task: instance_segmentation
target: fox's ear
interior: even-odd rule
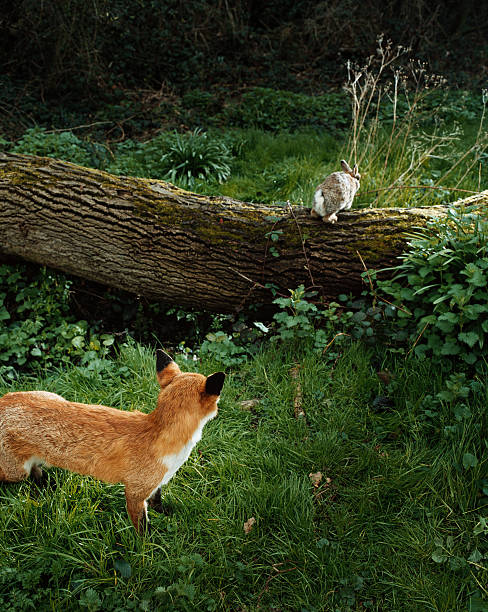
[[[156,354],[156,371],[159,373],[163,371],[169,363],[171,363],[173,360],[169,355],[162,350],[161,349],[157,349]]]
[[[205,387],[205,393],[209,395],[216,395],[216,396],[220,395],[224,383],[225,377],[225,372],[217,372],[207,377]]]
[[[180,368],[172,358],[162,350],[158,349],[156,352],[156,368],[157,372],[156,376],[160,386],[162,388],[168,385],[175,376],[181,372]]]

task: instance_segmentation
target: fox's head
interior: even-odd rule
[[[158,400],[158,406],[164,405],[164,410],[180,411],[184,410],[196,415],[199,419],[208,416],[217,411],[217,404],[225,379],[225,372],[217,372],[206,377],[202,374],[189,372],[182,372],[174,360],[162,350],[158,349],[156,353],[156,376],[161,389]]]

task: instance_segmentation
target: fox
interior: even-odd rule
[[[148,504],[157,507],[161,500],[161,486],[166,485],[189,456],[193,448],[201,438],[204,425],[217,415],[218,403],[225,378],[225,372],[216,372],[207,377],[199,373],[183,372],[172,358],[159,348],[156,352],[156,378],[160,387],[156,407],[152,412],[126,411],[110,407],[72,402],[57,394],[45,391],[9,392],[0,398],[0,482],[14,483],[30,477],[39,483],[43,480],[42,466],[62,468],[110,483],[122,483],[125,487],[127,512],[137,533],[141,535],[149,531]]]

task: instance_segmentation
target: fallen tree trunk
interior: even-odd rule
[[[379,269],[392,265],[405,245],[404,232],[425,224],[426,219],[446,213],[443,206],[413,209],[365,209],[342,213],[337,224],[330,225],[311,218],[307,208],[251,204],[220,197],[203,196],[188,192],[163,181],[115,176],[54,159],[2,153],[0,157],[0,254],[17,257],[160,301],[214,311],[231,312],[251,303],[270,302],[269,284],[284,292],[303,283],[329,298],[342,293],[358,293],[362,287],[363,260],[368,267]],[[463,202],[488,202],[488,192],[483,192]]]

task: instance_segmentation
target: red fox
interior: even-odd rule
[[[128,513],[138,533],[142,533],[148,525],[147,503],[160,499],[160,487],[167,483],[189,456],[193,447],[200,440],[204,425],[217,414],[217,405],[225,377],[222,371],[206,377],[197,373],[183,373],[171,357],[159,349],[156,354],[157,379],[161,388],[155,410],[147,415],[138,411],[130,412],[104,406],[71,402],[56,394],[40,391],[7,393],[0,400],[0,481],[17,482],[30,475],[39,482],[42,476],[41,465],[53,466],[92,476],[104,481],[124,484]]]

